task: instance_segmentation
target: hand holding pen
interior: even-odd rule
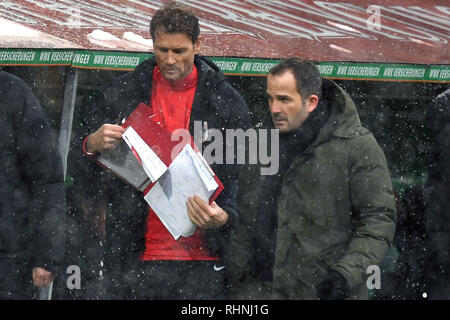
[[[122,134],[126,131],[120,124],[124,121],[120,121],[120,113],[115,124],[103,124],[98,130],[91,134],[89,136],[86,143],[86,150],[90,153],[100,153],[106,151],[115,147],[119,142],[122,138]]]

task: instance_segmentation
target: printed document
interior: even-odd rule
[[[186,144],[184,148],[171,164],[166,172],[160,177],[158,181],[145,196],[145,199],[174,238],[177,239],[181,236],[187,237],[193,234],[196,228],[188,216],[186,203],[189,197],[196,195],[208,203],[210,198],[218,187],[217,183],[214,179],[214,174],[200,153],[195,153],[190,144]]]

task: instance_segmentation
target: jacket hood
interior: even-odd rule
[[[355,104],[348,94],[338,85],[334,81],[327,79],[323,79],[322,91],[322,95],[320,103],[326,104],[330,111],[329,119],[322,129],[316,141],[318,143],[327,140],[332,136],[343,138],[351,138],[363,130]]]

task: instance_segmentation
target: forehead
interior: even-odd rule
[[[299,94],[297,90],[296,79],[291,71],[286,71],[281,74],[272,75],[270,74],[267,79],[267,92],[275,94],[283,94],[292,95]]]
[[[189,36],[183,33],[168,33],[161,30],[158,30],[155,34],[155,39],[153,39],[154,43],[155,46],[164,47],[173,47],[175,48],[192,46],[193,45],[191,40]]]

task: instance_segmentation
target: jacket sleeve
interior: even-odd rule
[[[379,265],[392,242],[395,230],[396,220],[396,211],[391,179],[384,154],[372,134],[359,134],[354,140],[356,144],[351,145],[349,167],[349,182],[352,211],[352,235],[345,254],[331,268],[341,273],[348,282],[350,289],[357,287],[366,281],[367,275],[367,268],[371,265]]]
[[[206,234],[209,248],[216,253],[227,262],[230,252],[230,232],[237,214],[238,181],[239,173],[242,168],[242,164],[238,164],[236,158],[237,153],[234,149],[234,159],[233,164],[212,165],[213,170],[219,175],[224,186],[224,189],[215,202],[230,216],[231,227],[225,227],[217,229],[207,229]],[[226,129],[241,129],[245,131],[250,128],[251,124],[247,106],[244,100],[232,86],[226,82],[219,92],[223,99],[223,104],[221,107],[227,115],[225,122],[223,125]],[[226,143],[223,143],[224,149],[223,154],[226,155]]]
[[[22,112],[19,118],[20,128],[17,132],[17,145],[19,166],[22,173],[29,186],[31,201],[29,209],[30,242],[29,246],[32,257],[31,263],[33,267],[41,267],[56,274],[62,265],[64,257],[65,225],[66,221],[64,183],[62,162],[56,146],[56,139],[52,136],[51,129],[36,98],[30,89],[24,83],[21,87],[22,93],[21,108]]]
[[[256,220],[259,214],[258,209],[261,201],[260,197],[261,195],[257,188],[260,184],[259,166],[255,165],[245,165],[240,174],[239,187],[247,192],[239,192],[237,199],[238,213],[233,222],[233,228],[231,232],[231,253],[228,267],[227,268],[227,286],[229,293],[231,299],[268,299],[270,292],[270,286],[267,282],[257,279],[254,273],[254,269],[264,267],[263,265],[255,266],[257,249],[255,245],[256,237],[258,237],[256,225]]]

